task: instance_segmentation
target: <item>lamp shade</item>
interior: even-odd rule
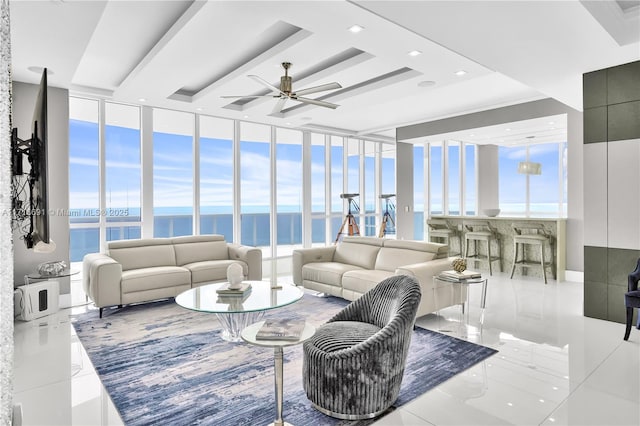
[[[519,162],[518,167],[518,173],[523,174],[536,175],[540,175],[541,173],[541,163],[531,162],[526,161],[524,162]]]

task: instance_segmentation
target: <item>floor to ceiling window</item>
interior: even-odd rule
[[[389,197],[392,194],[396,194],[396,158],[395,145],[380,143],[380,154],[381,158],[380,175],[381,184],[380,193],[380,214],[381,222],[384,218],[385,211],[389,213],[389,217],[386,222],[384,237],[390,237],[396,234],[395,222],[396,218],[395,205],[395,196]]]
[[[153,187],[154,219],[154,237],[168,237],[188,235],[193,234],[193,165],[194,161],[193,148],[194,114],[160,109],[153,109]]]
[[[327,206],[326,179],[329,174],[327,173],[327,152],[325,135],[317,133],[311,133],[311,183],[310,187],[311,203],[311,240],[312,244],[324,245],[328,239],[326,231],[327,213],[326,208]]]
[[[428,209],[427,201],[429,196],[426,194],[428,170],[428,161],[424,154],[428,149],[428,145],[420,144],[415,144],[413,150],[413,186],[414,192],[413,196],[414,204],[414,234],[413,238],[417,240],[424,240],[425,236],[425,213]]]
[[[344,186],[345,181],[344,152],[345,154],[344,143],[344,137],[331,136],[330,164],[331,176],[331,240],[333,241],[337,236],[343,222],[343,214],[345,202],[340,195],[346,192]]]
[[[205,116],[200,116],[199,164],[200,178],[200,234],[217,234],[224,235],[226,241],[233,241],[233,222],[234,172],[233,156],[234,122],[231,120]]]
[[[362,201],[362,217],[364,224],[364,230],[361,230],[361,235],[370,236],[374,236],[377,234],[376,225],[376,173],[376,149],[379,144],[371,141],[359,141],[363,146],[364,161],[363,164],[363,185],[362,187],[363,193],[360,197]]]
[[[141,238],[141,154],[140,109],[134,106],[110,103],[105,103],[105,199],[107,230],[106,241]]]
[[[429,143],[429,164],[430,162],[428,183],[429,185],[429,198],[430,214],[444,214],[444,210],[443,171],[444,164],[443,155],[443,142],[435,142],[433,143]]]
[[[517,216],[560,217],[566,216],[566,142],[558,143],[533,144],[522,146],[499,148],[499,172],[500,190],[499,194],[501,214]],[[531,165],[526,168],[524,164]]]
[[[245,122],[241,122],[240,131],[240,178],[241,212],[240,220],[241,226],[241,244],[259,247],[263,250],[263,257],[271,257],[271,231],[270,216],[271,194],[271,167],[270,162],[271,126]]]
[[[293,248],[302,246],[302,195],[303,191],[302,182],[303,169],[302,164],[302,132],[283,128],[276,128],[276,190],[277,236],[276,240],[278,255],[290,255]]]
[[[70,97],[70,196],[71,260],[80,262],[85,254],[104,250],[106,241],[148,237],[168,237],[197,234],[222,234],[226,240],[262,248],[264,258],[288,256],[293,248],[308,244],[328,245],[335,240],[349,207],[349,199],[342,194],[355,194],[351,208],[362,235],[377,235],[386,204],[380,193],[395,194],[395,145],[284,128],[149,107],[149,114],[141,107],[96,100]],[[309,199],[304,197],[303,176],[309,176]],[[309,161],[302,160],[308,142]],[[305,223],[311,224],[311,230],[304,230]],[[303,235],[311,235],[306,243]]]
[[[446,141],[447,151],[447,173],[446,177],[447,199],[446,211],[448,215],[462,215],[461,204],[461,166],[461,143],[457,141]]]
[[[464,143],[464,193],[463,195],[464,199],[464,205],[465,215],[475,215],[477,208],[477,189],[476,172],[477,168],[476,163],[476,145]]]
[[[95,100],[76,98],[69,98],[69,204],[70,242],[70,260],[74,262],[81,261],[85,254],[100,251],[100,187],[99,156],[100,151],[99,102]]]

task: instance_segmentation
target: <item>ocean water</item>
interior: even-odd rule
[[[99,252],[99,234],[98,223],[99,215],[106,212],[99,212],[76,209],[70,212],[70,223],[95,223],[97,227],[81,228],[71,228],[70,233],[70,258],[72,262],[81,261],[85,254]],[[271,233],[270,218],[266,206],[253,206],[242,210],[241,219],[241,244],[259,247],[266,247],[270,245]],[[192,207],[162,207],[154,209],[154,237],[169,237],[193,234],[192,217]],[[223,234],[228,242],[233,240],[233,217],[230,207],[208,207],[202,209],[200,220],[200,234]],[[107,241],[141,238],[141,226],[122,226],[117,223],[140,221],[140,209],[130,208],[122,211],[107,211],[114,214],[107,218]],[[277,245],[302,245],[302,215],[298,212],[286,212],[286,207],[284,212],[277,215]],[[323,244],[327,238],[326,222],[323,218],[312,218],[311,236],[313,244]],[[414,238],[421,241],[424,237],[425,214],[417,211],[414,215]],[[531,205],[537,216],[558,216],[557,212],[558,204]],[[359,235],[377,236],[374,216],[366,216]],[[330,221],[330,244],[335,239],[343,223],[343,217],[332,217]],[[500,205],[511,211],[519,211],[520,205]],[[520,216],[516,213],[501,213],[506,216]],[[389,234],[394,234],[396,230],[387,228]],[[289,210],[297,210],[297,207],[291,206]],[[343,235],[348,233],[345,227]],[[469,216],[475,212],[467,212]]]
[[[96,227],[84,228],[71,228],[70,233],[70,258],[72,262],[81,261],[85,254],[99,252],[99,243],[100,239],[97,221],[89,218],[77,218],[81,220],[73,220],[72,223],[96,223]],[[242,239],[241,244],[260,247],[269,246],[271,237],[270,230],[270,217],[268,213],[242,213],[241,218],[241,231]],[[154,237],[169,237],[193,234],[192,216],[190,211],[185,214],[158,215],[154,217]],[[280,245],[302,245],[302,213],[278,213],[277,218],[278,233],[276,242]],[[200,234],[219,234],[224,235],[227,241],[233,241],[233,214],[200,214]],[[107,241],[141,238],[141,226],[120,226],[117,222],[139,220],[139,215],[137,218],[129,217],[107,221]],[[325,241],[326,229],[324,220],[312,220],[312,243],[321,243]],[[331,222],[336,234],[343,220],[339,218],[334,218]]]

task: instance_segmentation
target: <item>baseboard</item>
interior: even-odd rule
[[[582,271],[577,271],[565,270],[565,281],[574,282],[584,282],[584,272]]]

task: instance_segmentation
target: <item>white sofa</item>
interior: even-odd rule
[[[347,236],[335,246],[301,249],[293,250],[293,279],[294,283],[316,291],[350,300],[355,300],[384,279],[394,275],[408,275],[418,278],[423,296],[416,316],[421,316],[449,306],[463,303],[466,298],[466,290],[461,286],[439,281],[434,283],[433,276],[451,268],[450,259],[446,258],[448,245],[421,241],[413,241],[366,237]]]
[[[242,266],[245,278],[249,280],[262,280],[262,253],[260,249],[226,242],[223,235],[203,235],[197,236],[111,241],[107,243],[108,249],[106,253],[94,253],[85,255],[83,259],[83,283],[84,291],[100,310],[100,318],[104,307],[142,302],[173,297],[186,290],[206,283],[226,281],[226,271],[230,264],[237,263]]]

